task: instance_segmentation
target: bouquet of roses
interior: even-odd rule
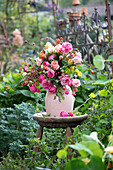
[[[75,95],[78,86],[80,86],[80,80],[77,78],[80,77],[82,73],[75,67],[80,64],[81,64],[82,61],[81,54],[77,49],[73,50],[72,44],[68,42],[63,42],[62,38],[56,40],[56,46],[54,46],[49,42],[46,43],[43,50],[38,54],[38,57],[36,57],[29,59],[29,63],[23,66],[23,74],[24,80],[22,84],[23,85],[28,85],[31,92],[40,92],[40,84],[41,84],[43,89],[47,90],[52,93],[55,93],[57,97],[62,96],[63,99],[63,93],[65,89],[65,94],[69,95],[68,85],[73,91],[72,95]]]

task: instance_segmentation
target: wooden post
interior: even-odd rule
[[[39,127],[37,131],[36,138],[39,138],[40,141],[42,139],[43,131],[43,127],[39,125]],[[34,151],[37,152],[39,151],[39,147],[34,147]],[[36,141],[34,146],[38,145],[38,143]]]

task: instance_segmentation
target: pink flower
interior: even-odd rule
[[[72,84],[72,82],[70,82],[69,81],[68,86],[71,86]]]
[[[49,66],[49,62],[45,61],[43,62],[43,66]]]
[[[28,74],[25,72],[21,75],[24,77]]]
[[[71,94],[74,96],[77,94],[73,93]]]
[[[55,72],[53,70],[49,70],[48,72],[47,70],[47,75],[49,78],[53,78],[55,76]]]
[[[69,51],[73,51],[71,50],[73,49],[71,44],[67,42],[64,42],[62,45],[62,46],[68,54]]]
[[[69,115],[73,117],[74,116],[72,112],[68,112]]]
[[[27,72],[28,70],[28,66],[24,66],[23,68],[24,72]]]
[[[37,88],[34,86],[30,86],[29,88],[31,92],[35,92],[33,93],[37,92]]]
[[[49,58],[51,60],[55,58],[55,56],[54,55],[50,55]]]
[[[63,117],[68,117],[68,113],[65,111],[61,111],[60,116]]]
[[[57,90],[55,86],[54,86],[50,88],[49,91],[49,92],[54,93],[56,93]]]
[[[41,84],[43,80],[46,79],[44,74],[41,74],[39,77],[39,81]]]
[[[49,90],[52,86],[51,82],[49,80],[45,79],[42,81],[42,86],[45,90]]]
[[[64,58],[63,57],[61,54],[59,57],[60,60]]]
[[[59,44],[55,46],[55,52],[59,53],[60,52],[60,48],[63,46],[60,44]]]
[[[61,47],[60,50],[63,54],[65,52],[65,48]]]
[[[58,61],[55,60],[51,62],[51,67],[55,70],[59,68]]]
[[[38,90],[35,92],[40,93],[40,89],[36,89]]]
[[[61,76],[59,77],[62,85],[68,85],[68,84],[70,81],[70,77],[67,75],[63,76]]]
[[[78,89],[76,88],[73,89],[75,93],[76,93]]]
[[[65,94],[68,95],[69,93],[68,89],[67,91],[66,89]]]
[[[74,64],[81,64],[82,60],[80,57],[76,56],[73,58]]]
[[[36,58],[36,62],[37,66],[40,66],[42,62],[42,59],[38,58]]]
[[[80,80],[78,79],[72,79],[72,84],[75,88],[76,87],[80,86]]]

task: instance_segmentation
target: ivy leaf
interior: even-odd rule
[[[93,62],[96,68],[100,69],[98,70],[103,70],[105,66],[104,62],[105,62],[104,58],[100,55],[96,55],[93,59]]]

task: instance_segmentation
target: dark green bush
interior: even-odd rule
[[[35,112],[35,108],[29,103],[24,103],[24,102],[18,105],[14,104],[14,108],[8,107],[10,108],[1,108],[0,111],[0,152],[2,155],[6,155],[10,150],[10,153],[14,156],[16,156],[17,153],[22,155],[23,149],[21,146],[21,145],[26,144],[28,144],[28,139],[30,136],[31,128],[36,131],[38,124],[36,121],[34,121],[32,117]]]

